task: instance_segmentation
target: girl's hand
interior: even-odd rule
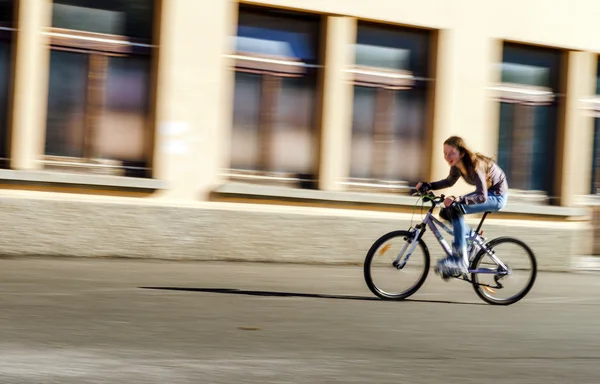
[[[444,201],[444,206],[447,207],[449,206],[454,202],[455,198],[451,196],[450,197],[446,197]]]

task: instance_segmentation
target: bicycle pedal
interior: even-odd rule
[[[440,276],[443,281],[447,281],[449,280],[454,276],[446,274],[441,271],[440,270],[437,266],[436,268],[435,266],[434,271],[435,274]]]

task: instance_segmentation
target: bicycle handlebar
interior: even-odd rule
[[[425,190],[426,189],[420,188],[422,189],[416,191],[413,195],[414,196],[418,196],[422,198],[424,202],[427,201],[431,202],[433,206],[437,205],[441,203],[445,200],[445,195],[443,194],[436,196],[433,192]]]

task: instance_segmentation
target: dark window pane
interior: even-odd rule
[[[105,86],[104,109],[99,119],[94,145],[96,154],[101,158],[140,162],[145,160],[145,142],[147,133],[148,104],[150,75],[150,57],[110,57],[108,63],[107,79]]]
[[[314,166],[313,162],[315,151],[313,140],[314,136],[314,80],[302,78],[284,78],[279,82],[280,88],[273,90],[276,94],[272,106],[272,123],[268,129],[265,127],[268,110],[261,116],[260,110],[263,97],[263,83],[262,76],[237,72],[235,86],[233,134],[232,139],[232,165],[233,169],[258,170],[291,173],[298,175],[314,174]],[[266,164],[261,164],[260,156],[266,156]]]
[[[421,179],[425,171],[422,166],[424,157],[430,154],[423,154],[423,146],[425,137],[426,115],[426,93],[424,88],[416,88],[408,91],[397,91],[396,94],[394,108],[394,127],[390,150],[388,152],[387,165],[390,176],[387,180],[401,180],[416,183]]]
[[[8,139],[8,119],[9,90],[11,67],[11,45],[9,42],[0,40],[0,166],[7,166],[8,150],[9,146]]]
[[[9,163],[8,158],[10,145],[8,131],[9,93],[11,70],[11,55],[12,45],[11,40],[14,32],[6,28],[12,28],[14,24],[15,0],[0,0],[0,27],[4,28],[0,33],[0,167],[8,167]]]
[[[295,72],[298,77],[285,77],[278,71],[272,72],[261,66],[260,62],[250,70],[258,73],[247,73],[248,68],[237,68],[235,83],[233,127],[231,155],[231,168],[241,170],[289,173],[291,177],[306,180],[314,178],[315,144],[315,125],[316,77],[314,71],[302,72]],[[308,64],[318,64],[318,46],[320,17],[244,5],[240,7],[238,30],[236,38],[236,49],[239,54],[284,57],[301,61]]]
[[[510,63],[502,63],[502,82],[507,83],[511,83],[535,86],[547,87],[549,88],[552,86],[550,68],[530,65]]]
[[[541,86],[549,89],[556,94],[552,102],[546,105],[538,104],[533,105],[517,100],[512,104],[501,103],[499,139],[499,162],[507,174],[509,186],[516,189],[539,191],[553,197],[554,185],[556,140],[558,125],[558,117],[557,113],[561,92],[559,79],[561,67],[562,52],[558,50],[507,43],[503,46],[502,81],[506,83],[516,83],[531,86]]]
[[[350,176],[354,178],[372,178],[372,172],[373,147],[374,139],[374,128],[377,88],[354,86],[354,93],[353,119],[352,134],[351,159],[351,167]]]
[[[600,60],[598,60],[597,67],[597,77],[596,86],[597,84],[596,90],[596,94],[600,94]]]
[[[154,8],[154,0],[54,0],[52,22],[53,27],[91,32],[120,35],[150,40],[152,36],[152,32]]]
[[[388,89],[383,86],[372,88],[355,85],[351,173],[351,178],[366,178],[374,181],[411,182],[417,181],[423,177],[421,162],[426,126],[427,105],[426,92],[429,73],[429,54],[430,32],[421,30],[392,27],[363,22],[359,22],[355,50],[355,65],[387,69],[408,71],[419,79],[410,88],[399,90]],[[362,79],[357,79],[358,85]]]
[[[514,123],[515,104],[509,103],[500,103],[500,123],[499,130],[498,153],[497,158],[499,166],[504,170],[507,175],[511,175],[511,163],[510,159],[511,155],[512,139],[512,134]],[[512,185],[512,180],[508,179],[511,181],[511,187]]]
[[[531,170],[532,178],[532,190],[545,191],[552,195],[553,190],[553,177],[555,166],[555,159],[554,152],[557,128],[557,108],[554,104],[547,106],[536,106],[534,112],[534,137],[532,145],[532,166]]]
[[[286,172],[303,175],[314,175],[313,162],[315,151],[313,140],[314,134],[314,111],[315,89],[314,79],[309,78],[282,78],[281,87],[277,101],[277,106],[274,116],[274,128],[270,138],[272,150],[270,156],[271,171]]]
[[[506,43],[503,49],[502,78],[502,82],[523,84],[530,85],[540,85],[548,87],[558,93],[560,77],[561,51],[552,49],[528,46]]]
[[[514,119],[510,124],[508,128],[510,131],[511,140],[509,148],[500,150],[510,153],[510,172],[507,176],[509,184],[512,188],[524,190],[529,190],[533,189],[532,180],[532,175],[534,132],[534,123],[535,115],[533,106],[515,104]]]
[[[274,12],[256,12],[242,7],[239,16],[236,43],[236,50],[241,53],[249,53],[280,56],[295,58],[308,63],[317,63],[317,50],[319,31],[319,18],[309,16]]]
[[[46,154],[60,156],[83,157],[84,153],[83,148],[85,121],[86,93],[88,68],[88,55],[77,53],[52,50],[51,55],[47,120],[46,143]]]
[[[594,135],[592,169],[592,177],[591,194],[600,194],[600,118],[594,118]]]
[[[257,170],[259,166],[259,140],[260,134],[259,127],[261,90],[262,84],[262,76],[258,75],[238,72],[235,76],[234,107],[232,140],[231,163],[231,167],[235,169],[253,170]]]
[[[14,18],[15,20],[14,14],[15,6],[14,8],[15,0],[0,0],[0,25],[7,27],[12,27],[14,24]]]
[[[359,23],[355,50],[356,54],[356,65],[413,71],[414,76],[427,77],[429,73],[429,59],[428,61],[430,36],[429,32],[420,30],[388,27],[366,23]]]
[[[594,139],[593,143],[592,164],[591,187],[591,194],[600,194],[600,118],[596,117],[594,120]],[[596,95],[600,95],[600,59],[598,59],[597,62]]]
[[[510,188],[541,191],[551,194],[553,189],[554,158],[553,149],[555,147],[556,117],[557,110],[555,106],[536,106],[502,103],[501,107],[498,158],[499,165],[506,171]]]
[[[419,88],[408,91],[393,91],[368,87],[354,86],[354,114],[352,138],[351,177],[392,181],[400,181],[417,182],[422,176],[424,171],[422,167],[424,132],[426,114],[426,106],[425,89]]]

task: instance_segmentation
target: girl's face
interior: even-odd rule
[[[464,154],[461,154],[459,150],[456,147],[446,144],[444,146],[444,158],[450,166],[455,166],[459,163],[460,163]]]

